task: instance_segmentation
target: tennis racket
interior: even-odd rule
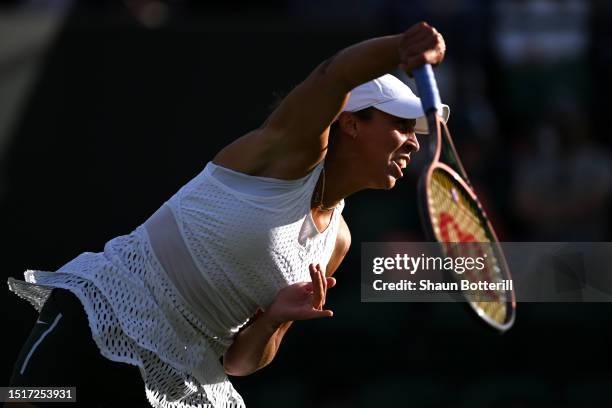
[[[482,281],[501,283],[511,281],[510,272],[493,228],[484,211],[462,165],[447,127],[437,114],[441,105],[439,93],[431,65],[427,64],[413,71],[424,111],[427,118],[429,138],[429,164],[420,177],[418,188],[419,209],[422,223],[428,240],[440,242],[443,256],[453,258],[470,256],[474,257],[481,256],[484,260],[484,268],[461,274],[451,272],[452,279],[474,282]],[[499,289],[482,291],[467,290],[462,293],[470,307],[482,321],[502,332],[508,330],[515,320],[516,306],[515,293],[510,285],[499,285]]]

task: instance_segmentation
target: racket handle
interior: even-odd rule
[[[442,107],[440,96],[431,64],[426,64],[413,70],[413,74],[415,78],[417,87],[424,112],[427,114],[432,110],[437,112]]]

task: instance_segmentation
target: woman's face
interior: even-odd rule
[[[364,172],[368,188],[383,189],[391,189],[397,180],[403,176],[403,172],[410,162],[410,154],[419,150],[419,146],[414,129],[416,123],[415,119],[405,119],[388,114],[374,108],[371,119],[356,119],[356,139],[359,156],[363,159],[361,168]]]

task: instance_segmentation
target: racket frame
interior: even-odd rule
[[[485,223],[490,235],[490,243],[500,265],[504,279],[511,279],[511,274],[494,230],[484,210],[473,189],[458,155],[447,127],[433,109],[427,115],[429,134],[429,157],[427,171],[421,174],[418,184],[418,203],[421,220],[427,239],[433,242],[439,242],[434,231],[433,225],[428,203],[428,190],[434,171],[438,168],[449,174],[463,189],[476,204],[480,212],[480,216]],[[485,322],[491,327],[501,332],[505,332],[514,324],[516,312],[516,298],[514,290],[509,290],[509,295],[506,299],[506,319],[502,324],[493,319],[468,299],[469,307]],[[445,140],[458,168],[458,171],[440,161],[442,146],[442,132],[445,132]]]

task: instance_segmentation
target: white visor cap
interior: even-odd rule
[[[373,107],[389,114],[406,119],[416,119],[415,133],[428,134],[428,129],[427,122],[421,104],[420,98],[417,97],[407,85],[393,75],[386,74],[382,76],[358,86],[351,91],[349,99],[343,111],[353,112],[368,108]],[[450,113],[450,110],[448,105],[443,104],[437,113],[443,120],[446,124]]]

